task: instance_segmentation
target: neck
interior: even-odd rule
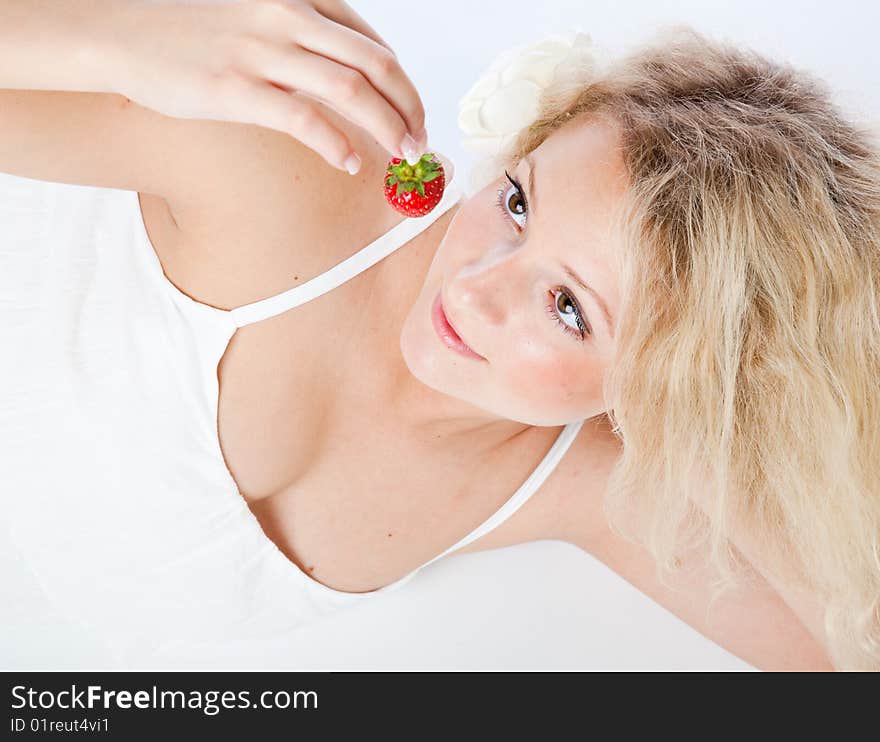
[[[388,358],[386,385],[383,390],[382,403],[383,414],[399,428],[405,431],[409,439],[434,447],[444,447],[460,453],[466,452],[482,456],[497,450],[531,430],[534,426],[500,417],[468,403],[427,386],[411,374],[397,346],[393,347],[398,351]]]

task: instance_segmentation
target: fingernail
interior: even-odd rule
[[[359,170],[361,165],[361,159],[356,153],[352,153],[345,161],[344,166],[348,173],[352,175],[356,174]]]
[[[428,148],[428,139],[427,132],[425,127],[423,127],[418,134],[416,138],[419,148],[422,153],[426,152]]]
[[[417,144],[407,132],[402,141],[400,147],[408,164],[412,167],[419,162],[421,155],[417,150]]]

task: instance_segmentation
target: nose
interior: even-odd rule
[[[523,267],[521,256],[523,251],[504,243],[489,248],[475,259],[463,265],[457,272],[448,289],[450,303],[460,311],[465,312],[478,321],[497,327],[503,325],[510,310],[512,298],[520,285]]]

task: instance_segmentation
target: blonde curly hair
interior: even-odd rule
[[[630,187],[619,225],[626,237],[619,263],[621,305],[615,358],[603,383],[608,415],[623,451],[610,475],[604,505],[611,526],[621,535],[644,543],[656,559],[660,580],[677,570],[682,550],[706,543],[721,577],[714,598],[737,583],[736,555],[729,544],[730,524],[741,523],[766,549],[769,570],[822,598],[830,657],[837,669],[880,670],[880,277],[880,160],[876,129],[848,121],[834,105],[826,85],[808,73],[704,36],[687,26],[674,26],[606,67],[598,79],[572,76],[544,90],[539,115],[498,157],[498,167],[512,167],[562,125],[575,120],[612,120],[618,129]],[[708,493],[708,510],[693,505],[699,486]],[[642,527],[633,526],[632,513],[643,516]]]

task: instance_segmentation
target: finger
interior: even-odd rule
[[[328,19],[336,23],[347,27],[369,38],[378,44],[383,46],[396,56],[396,54],[389,44],[359,15],[346,3],[339,0],[315,0],[314,5],[315,9]]]
[[[293,92],[283,90],[263,80],[249,80],[243,77],[228,79],[224,84],[222,107],[230,120],[256,124],[289,134],[320,155],[331,166],[347,172],[344,161],[355,151],[346,135],[334,126],[308,99]]]
[[[400,115],[358,70],[337,63],[324,57],[293,47],[286,48],[272,43],[266,43],[253,53],[257,57],[250,60],[255,66],[259,76],[270,82],[291,90],[297,90],[320,99],[342,115],[371,133],[394,156],[401,156],[400,144],[407,131],[407,125]]]
[[[272,34],[276,39],[279,31],[288,39],[302,48],[346,66],[360,71],[391,105],[397,110],[410,134],[414,136],[424,127],[425,111],[417,90],[388,47],[347,26],[325,18],[319,13],[304,13],[300,11],[281,22],[281,28],[276,28]],[[336,0],[324,0],[324,4],[332,3]]]

